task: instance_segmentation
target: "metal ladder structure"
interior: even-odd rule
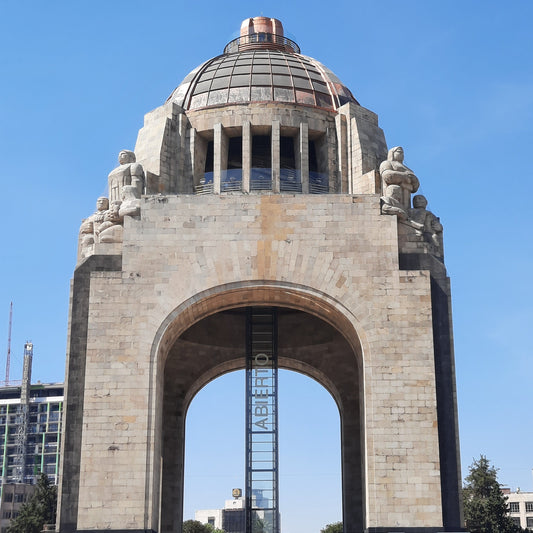
[[[246,533],[279,533],[280,528],[278,503],[279,499],[278,470],[279,459],[278,442],[278,369],[277,346],[277,312],[276,308],[258,307],[247,308],[246,328],[247,332],[246,349],[246,485],[245,499]]]

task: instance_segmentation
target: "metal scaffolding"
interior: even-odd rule
[[[279,533],[278,442],[278,371],[277,348],[277,310],[273,308],[254,307],[247,309],[246,400],[247,407],[246,418],[246,533]]]
[[[17,417],[17,431],[15,441],[16,448],[14,470],[14,482],[23,483],[27,482],[27,476],[26,453],[28,429],[29,410],[31,383],[31,375],[33,352],[33,343],[26,342],[24,349],[23,378],[21,388],[20,408]]]

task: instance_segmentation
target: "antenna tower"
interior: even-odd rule
[[[13,303],[12,301],[10,304],[9,322],[8,331],[7,356],[6,361],[5,383],[6,387],[9,383],[10,365],[11,342],[12,321]]]

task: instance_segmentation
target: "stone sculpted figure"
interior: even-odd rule
[[[105,243],[122,242],[122,226],[121,226],[123,219],[119,213],[121,202],[119,201],[112,201],[109,209],[104,213],[104,221],[95,228],[95,235],[97,238],[97,242]]]
[[[112,170],[108,177],[110,200],[115,201],[120,200],[122,187],[130,185],[136,188],[140,198],[144,189],[145,177],[142,165],[136,162],[136,158],[133,151],[126,150],[122,150],[119,154],[118,158],[119,166]]]
[[[124,186],[122,189],[122,202],[120,208],[119,215],[122,220],[124,216],[136,216],[140,215],[141,203],[140,197],[137,189],[133,186]]]
[[[381,199],[381,210],[382,214],[393,215],[397,215],[399,221],[403,221],[407,220],[408,216],[402,204],[402,188],[398,185],[388,185],[385,191],[385,195]]]
[[[96,231],[103,222],[104,222],[106,213],[109,208],[109,200],[105,197],[98,197],[96,205],[96,211],[82,222],[80,229],[80,243],[82,254],[82,256],[86,256],[94,244],[96,236]]]
[[[409,209],[409,218],[414,221],[422,225],[423,229],[422,230],[424,239],[435,247],[437,252],[442,252],[442,237],[443,227],[438,217],[435,216],[432,212],[427,210],[427,199],[422,195],[417,195],[413,197],[413,208]]]
[[[387,160],[382,162],[379,169],[384,185],[384,190],[388,186],[393,185],[397,185],[401,187],[402,197],[400,201],[405,211],[411,207],[411,194],[417,191],[419,187],[419,181],[415,174],[407,167],[403,164],[404,156],[404,152],[402,147],[394,147],[389,150]]]
[[[424,227],[423,224],[410,218],[409,214],[409,210],[404,209],[402,202],[402,187],[399,185],[387,185],[385,196],[381,197],[381,210],[382,214],[392,215],[396,215],[399,222],[411,227],[415,230],[415,234],[421,236]]]

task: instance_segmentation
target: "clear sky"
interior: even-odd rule
[[[377,113],[389,146],[403,145],[408,166],[416,172],[431,209],[443,221],[447,269],[452,281],[455,346],[463,475],[474,458],[484,453],[500,470],[500,482],[513,488],[532,491],[532,401],[533,353],[530,333],[533,328],[531,197],[528,191],[533,172],[524,164],[531,157],[533,134],[533,2],[403,0],[317,2],[236,0],[231,2],[137,1],[52,1],[0,0],[0,161],[3,197],[0,305],[0,346],[7,346],[9,303],[14,301],[11,378],[20,378],[24,341],[35,342],[34,381],[63,381],[70,279],[75,265],[77,232],[82,218],[93,212],[96,198],[106,192],[107,177],[121,149],[133,149],[145,113],[159,106],[192,68],[221,52],[244,18],[261,14],[281,19],[288,35],[298,42],[303,52],[328,65],[351,90],[362,105]],[[333,401],[312,381],[284,373],[282,377],[282,506],[284,533],[309,533],[340,517],[339,495],[338,418]],[[191,407],[187,460],[186,516],[196,508],[220,507],[234,486],[242,486],[243,409],[244,383],[238,374],[215,382],[201,392]],[[210,455],[218,459],[203,479],[199,465],[206,464]],[[313,519],[304,524],[304,508],[313,509]],[[0,356],[0,372],[6,362]]]

